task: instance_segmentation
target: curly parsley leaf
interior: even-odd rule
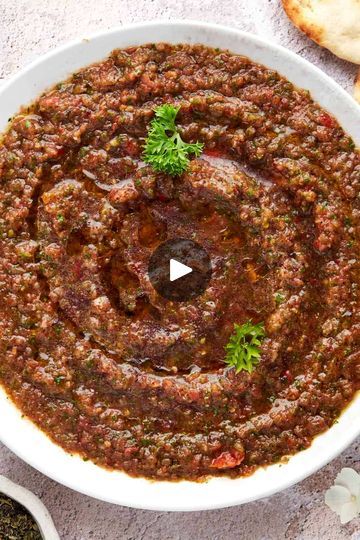
[[[224,362],[231,367],[234,367],[237,373],[243,370],[248,371],[250,374],[259,362],[260,352],[260,347],[265,335],[264,323],[252,324],[252,321],[248,321],[242,325],[234,324],[234,331],[230,338],[228,344],[224,347],[227,352]]]
[[[199,142],[191,144],[184,142],[181,137],[176,125],[175,120],[180,107],[176,107],[170,104],[164,104],[155,109],[155,116],[150,125],[147,138],[145,142],[143,157],[144,161],[149,164],[158,172],[165,172],[173,176],[179,175],[186,171],[189,165],[189,157],[192,153],[198,158],[203,148],[203,144]]]

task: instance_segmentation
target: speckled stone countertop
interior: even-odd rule
[[[63,540],[288,540],[360,540],[360,518],[342,527],[337,517],[324,504],[324,491],[330,486],[341,467],[350,466],[360,470],[359,440],[337,459],[316,474],[294,487],[267,499],[240,507],[213,511],[186,513],[173,513],[142,511],[106,504],[74,492],[50,480],[27,465],[0,444],[0,473],[25,486],[37,494],[49,509]],[[291,49],[320,67],[346,89],[351,92],[356,70],[355,66],[340,60],[324,49],[319,48],[295,29],[284,14],[279,0],[0,0],[0,81],[9,77],[35,58],[72,38],[117,25],[154,19],[188,18],[225,24],[255,33]]]

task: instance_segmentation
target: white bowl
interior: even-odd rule
[[[4,391],[0,390],[0,408],[1,412],[0,437],[3,443],[25,461],[48,476],[67,486],[85,494],[113,503],[146,509],[187,511],[218,508],[240,504],[267,496],[290,486],[318,470],[345,449],[360,433],[360,397],[355,399],[342,415],[338,423],[322,435],[317,437],[310,448],[291,457],[288,463],[259,469],[252,476],[233,480],[225,478],[214,478],[205,483],[179,482],[156,482],[138,478],[134,479],[123,473],[105,470],[76,456],[71,456],[57,446],[28,420],[21,418],[21,414],[7,397]],[[235,53],[239,53],[276,70],[297,85],[308,89],[317,102],[336,116],[345,130],[360,146],[360,108],[352,98],[332,80],[315,67],[290,51],[238,30],[217,25],[183,21],[153,22],[122,27],[73,42],[46,55],[30,65],[4,85],[0,91],[0,130],[4,129],[9,118],[15,114],[21,106],[29,103],[46,89],[66,78],[73,72],[84,66],[103,59],[114,49],[128,46],[161,41],[174,43],[189,42],[229,49]]]
[[[13,482],[0,474],[0,493],[4,494],[20,504],[32,515],[38,525],[39,529],[44,540],[61,540],[56,530],[52,519],[47,509],[39,498],[27,489]]]

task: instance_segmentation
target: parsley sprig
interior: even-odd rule
[[[170,104],[165,104],[155,108],[155,117],[151,122],[144,148],[143,158],[145,162],[149,164],[158,172],[165,172],[173,176],[179,175],[186,171],[189,165],[189,155],[193,154],[198,158],[203,148],[203,144],[199,142],[191,144],[184,142],[181,137],[176,125],[175,120],[180,107],[176,107]]]
[[[260,352],[260,347],[265,335],[265,331],[263,323],[253,324],[251,320],[242,325],[234,324],[234,331],[230,338],[228,344],[224,347],[227,352],[225,359],[225,362],[230,366],[235,368],[237,373],[243,370],[248,371],[250,374],[259,362]]]

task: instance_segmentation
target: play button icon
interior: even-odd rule
[[[183,264],[175,259],[170,259],[170,281],[174,281],[192,272],[193,270],[192,268],[184,264]]]
[[[153,286],[160,296],[168,300],[175,301],[188,301],[202,294],[205,290],[211,278],[211,261],[205,249],[194,241],[183,238],[175,238],[162,243],[157,248],[151,256],[148,268],[148,275]]]

